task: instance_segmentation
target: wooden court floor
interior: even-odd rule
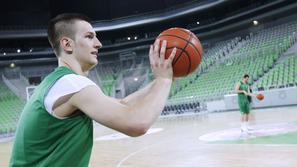
[[[133,138],[123,136],[114,131],[96,124],[94,134],[94,145],[90,163],[90,167],[171,167],[264,167],[292,167],[297,166],[297,145],[291,144],[215,144],[199,140],[200,136],[206,134],[226,129],[235,128],[239,128],[240,124],[240,114],[237,110],[232,112],[208,113],[175,117],[171,117],[161,118],[153,125],[152,130],[156,130],[157,132],[145,135],[141,137]],[[252,114],[252,125],[279,123],[288,122],[297,122],[297,106],[254,110]],[[12,141],[0,143],[0,167],[4,167],[8,166],[12,145]]]

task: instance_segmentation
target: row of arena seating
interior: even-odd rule
[[[232,64],[222,65],[215,68],[208,72],[201,75],[193,82],[181,91],[175,95],[171,97],[170,102],[175,103],[182,103],[185,101],[190,101],[194,99],[199,99],[199,101],[204,101],[213,100],[217,98],[221,98],[225,94],[233,92],[235,83],[239,81],[242,77],[245,72],[253,76],[253,79],[257,79],[261,77],[265,72],[267,70],[273,67],[273,63],[277,60],[279,54],[266,54],[264,55],[254,54],[249,56],[236,57],[232,57]]]
[[[238,37],[216,43],[207,49],[205,46],[205,52],[201,63],[197,71],[185,78],[182,78],[175,81],[172,87],[169,100],[167,105],[182,104],[191,101],[199,100],[200,101],[206,101],[221,98],[224,94],[233,93],[235,83],[239,81],[245,72],[251,75],[253,81],[263,80],[255,85],[252,85],[255,90],[260,89],[266,89],[270,86],[274,86],[268,77],[261,78],[267,73],[273,69],[277,62],[285,51],[295,43],[297,27],[296,22],[293,22],[285,24],[267,28],[251,34],[244,39]],[[101,78],[103,89],[109,95],[113,95],[115,80],[120,73],[119,68],[114,69],[112,68],[119,67],[119,64],[110,66],[106,65],[104,67],[109,68],[108,72],[103,73],[98,70],[100,74],[104,74]],[[153,80],[153,75],[150,71],[149,76],[149,80]],[[114,76],[105,80],[104,75]],[[288,83],[285,78],[280,86]],[[292,75],[291,78],[288,82],[292,82]]]
[[[282,62],[278,64],[270,71],[269,71],[267,75],[266,75],[257,82],[256,86],[259,87],[263,87],[264,89],[279,88],[287,87],[292,86],[297,86],[297,54],[293,54],[288,57]]]
[[[246,41],[244,46],[224,59],[224,61],[219,60],[216,66],[209,71],[201,74],[193,80],[189,77],[182,79],[185,80],[190,80],[189,84],[185,86],[185,88],[174,94],[169,100],[168,104],[179,104],[194,100],[203,101],[218,99],[229,93],[233,93],[235,83],[239,81],[245,73],[252,75],[252,80],[256,81],[262,77],[266,73],[273,69],[279,59],[284,52],[296,42],[295,32],[297,27],[297,23],[293,23],[288,23],[283,25],[277,26],[260,31],[256,34],[251,35],[249,39]],[[268,78],[263,78],[263,82],[270,79]],[[263,86],[259,84],[254,86]],[[292,28],[286,29],[287,26]],[[295,77],[292,75],[291,80]],[[268,84],[271,84],[268,80]]]
[[[19,117],[21,112],[24,105],[24,101],[23,101],[8,89],[5,84],[1,81],[0,82],[0,93],[1,91],[0,98],[0,135],[14,132],[16,128],[16,123]]]
[[[251,36],[249,36],[242,47],[237,51],[231,55],[228,53],[232,52],[241,41],[242,43],[241,37],[238,37],[216,43],[211,47],[205,49],[205,53],[202,61],[200,65],[198,70],[191,75],[186,78],[178,80],[173,84],[171,92],[171,96],[173,96],[178,92],[183,90],[183,88],[193,83],[193,81],[197,79],[199,75],[205,71],[216,63],[220,60],[225,59],[229,57],[234,57],[234,59],[243,55],[252,54],[260,54],[261,50],[265,52],[270,49],[277,50],[275,54],[273,54],[274,58],[280,55],[275,55],[284,52],[287,48],[291,46],[293,41],[291,34],[296,31],[296,22],[285,24],[266,29],[261,30],[255,34],[251,33]],[[108,95],[112,95],[114,91],[114,86],[116,78],[119,76],[120,70],[120,63],[113,63],[111,64],[106,64],[103,66],[97,68],[100,78],[104,92],[108,94]],[[273,66],[274,61],[270,61],[264,68],[264,73]],[[262,70],[258,69],[258,73],[252,75],[254,79],[257,79],[259,75],[261,76],[263,72]],[[228,64],[232,63],[233,59],[229,59],[224,63]],[[153,78],[153,74],[149,72],[149,79],[152,80]]]
[[[234,49],[238,43],[240,38],[236,37],[237,38],[234,38],[223,41],[213,44],[213,46],[205,49],[204,52],[201,63],[198,69],[191,74],[185,78],[181,78],[177,80],[173,83],[170,95],[171,96],[175,95],[178,92],[184,90],[182,89],[193,83],[193,81],[197,79],[199,75],[205,71],[206,71],[211,67],[219,60],[228,55],[228,52],[232,51],[233,47]]]

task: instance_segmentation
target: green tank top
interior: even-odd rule
[[[32,96],[25,106],[20,118],[16,134],[10,162],[10,167],[87,167],[89,162],[93,143],[93,127],[92,120],[87,116],[78,110],[76,114],[65,119],[58,119],[49,114],[46,110],[44,104],[44,99],[49,90],[60,77],[69,74],[75,74],[73,71],[65,67],[59,67],[47,76],[35,90]]]
[[[244,93],[238,93],[238,100],[240,104],[245,103],[249,103],[248,98]],[[249,85],[244,83],[241,81],[240,80],[240,85],[239,90],[243,90],[247,92],[248,92]]]

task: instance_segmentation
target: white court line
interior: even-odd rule
[[[150,147],[152,146],[150,145],[151,146],[147,146],[139,150],[129,154],[129,155],[124,158],[118,163],[116,167],[120,167],[122,164],[123,163],[128,159],[134,155],[140,152],[149,148]]]
[[[233,146],[246,145],[250,145],[263,146],[267,146],[278,147],[282,147],[286,146],[286,147],[288,146],[293,147],[297,147],[297,144],[243,144],[245,143],[239,144],[217,144],[213,143],[215,144],[210,143],[206,144],[205,144],[204,143],[199,145],[207,145],[223,146]]]
[[[122,164],[131,157],[138,153],[139,153],[150,148],[155,145],[163,143],[164,142],[159,142],[161,143],[156,143],[145,147],[141,149],[131,153],[125,157],[118,163],[116,167],[121,167]],[[285,147],[283,146],[297,147],[297,143],[296,145],[292,144],[254,144],[252,145],[256,145],[268,147],[268,146],[271,147],[271,146],[274,147]],[[199,144],[201,147],[201,145],[208,146],[212,145],[219,146],[233,146],[244,145],[248,145],[246,144]]]
[[[129,136],[122,133],[116,132],[118,133],[115,133],[99,137],[95,138],[94,141],[104,141],[119,140],[121,139],[132,138],[130,137]],[[159,132],[163,130],[162,128],[150,128],[147,132],[147,133],[143,135],[143,136]]]
[[[159,142],[159,143],[152,144],[141,149],[131,153],[125,157],[118,163],[116,167],[120,167],[125,161],[136,154],[148,149],[151,147],[156,145],[159,144],[163,143],[164,141],[163,142]]]

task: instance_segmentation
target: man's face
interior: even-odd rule
[[[249,79],[249,77],[246,77],[243,79],[245,83],[248,83]]]
[[[73,25],[76,31],[75,37],[74,41],[73,54],[76,58],[84,70],[89,70],[93,67],[98,63],[97,57],[98,53],[98,49],[102,47],[102,45],[98,39],[97,40],[96,34],[93,28],[88,22],[79,20],[81,21],[76,21],[74,25]]]

